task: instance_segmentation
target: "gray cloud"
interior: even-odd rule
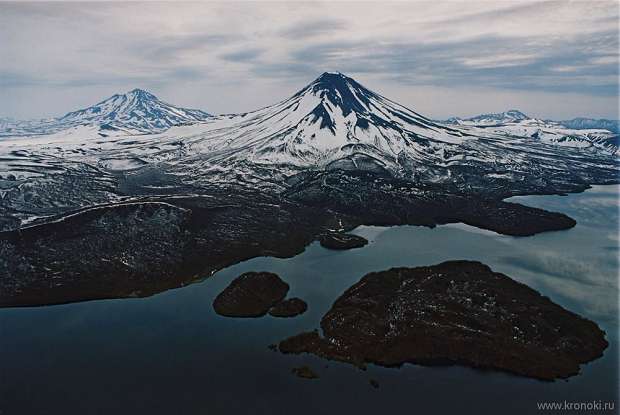
[[[447,86],[454,85],[475,84],[487,87],[588,93],[595,95],[617,95],[618,87],[618,33],[606,32],[585,36],[570,45],[560,41],[538,43],[536,38],[529,41],[491,36],[465,40],[423,45],[398,42],[389,43],[371,42],[327,42],[306,46],[291,53],[290,60],[296,62],[302,59],[317,64],[306,64],[306,73],[310,65],[315,73],[326,67],[352,73],[372,73],[412,85],[418,84]],[[271,75],[272,71],[257,67],[255,72],[260,75]],[[606,59],[606,63],[595,63],[602,57]],[[292,71],[296,67],[284,67]]]
[[[293,24],[278,32],[280,36],[293,39],[305,39],[315,37],[321,35],[330,34],[346,28],[346,21],[330,18],[321,18],[323,19]]]
[[[249,49],[244,49],[228,53],[225,53],[220,56],[227,61],[238,62],[251,62],[256,60],[263,52],[263,50],[258,48],[247,48]]]
[[[135,85],[165,91],[180,104],[206,108],[214,112],[245,111],[280,100],[325,71],[337,70],[357,77],[379,93],[395,92],[398,99],[432,102],[439,95],[447,97],[446,102],[419,109],[432,112],[428,116],[462,115],[473,108],[471,102],[460,108],[457,94],[477,95],[481,109],[502,110],[491,106],[503,104],[512,97],[532,113],[539,107],[548,112],[541,117],[569,118],[576,115],[616,117],[618,90],[618,3],[612,2],[445,3],[441,2],[418,3],[333,3],[327,4],[195,3],[179,4],[165,3],[59,3],[0,3],[0,115],[37,116],[59,107],[66,112],[87,99],[97,100]],[[538,105],[555,101],[558,105]]]
[[[188,34],[156,37],[128,45],[127,52],[135,56],[141,56],[146,60],[160,63],[165,62],[169,63],[179,58],[179,56],[185,53],[201,53],[210,48],[214,49],[224,47],[243,39],[243,36],[232,34]]]

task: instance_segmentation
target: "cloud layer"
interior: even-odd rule
[[[565,118],[578,115],[618,117],[618,32],[619,6],[617,2],[434,2],[320,3],[276,3],[254,2],[206,3],[0,3],[0,116],[37,117],[62,113],[134,87],[143,87],[178,105],[200,107],[211,112],[244,112],[279,101],[325,71],[337,70],[348,74],[375,90],[431,116],[464,115],[516,107],[541,117]]]

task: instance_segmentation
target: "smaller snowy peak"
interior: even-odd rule
[[[483,114],[468,118],[464,118],[452,117],[444,121],[446,123],[460,125],[494,125],[512,123],[530,119],[527,115],[520,111],[515,109],[512,109],[507,111],[496,113],[491,113]]]
[[[515,110],[513,109],[499,114],[495,114],[502,118],[502,119],[521,120],[531,118],[519,110]]]
[[[173,126],[184,125],[206,120],[211,115],[203,111],[176,107],[160,100],[154,95],[142,89],[134,89],[124,94],[116,94],[107,99],[89,107],[69,113],[59,119],[60,123],[67,123],[71,125],[97,125],[106,129],[130,129],[149,133],[163,131]]]
[[[81,126],[90,127],[99,131],[99,135],[106,136],[114,132],[118,133],[145,134],[162,132],[174,126],[187,125],[205,121],[211,117],[209,113],[199,110],[176,107],[159,99],[153,94],[145,90],[137,88],[123,94],[116,94],[92,106],[70,112],[60,117],[51,119],[25,122],[6,121],[0,121],[0,137],[39,135],[47,135]]]

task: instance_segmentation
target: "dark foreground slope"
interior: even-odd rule
[[[219,269],[256,256],[290,257],[302,252],[306,245],[333,230],[348,230],[360,225],[400,225],[405,224],[429,226],[452,222],[462,222],[508,235],[520,236],[573,227],[576,222],[565,215],[486,198],[441,193],[431,188],[416,188],[406,182],[364,173],[335,171],[299,182],[287,195],[273,196],[247,190],[233,189],[199,197],[154,197],[130,203],[107,205],[60,217],[50,223],[19,230],[0,233],[0,306],[41,305],[102,298],[145,296],[184,285],[211,275]]]

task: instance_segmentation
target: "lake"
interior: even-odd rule
[[[353,233],[369,238],[367,247],[348,251],[329,251],[314,242],[302,254],[290,259],[257,258],[232,266],[201,282],[147,298],[97,301],[35,308],[0,309],[0,414],[107,414],[111,413],[186,414],[242,414],[393,413],[434,413],[521,414],[538,412],[536,402],[567,400],[571,402],[617,401],[618,384],[618,186],[595,186],[584,193],[565,196],[520,196],[509,200],[568,214],[579,222],[574,229],[521,238],[501,235],[460,224],[446,225],[432,229],[420,227],[358,227]],[[460,366],[426,367],[408,364],[396,370],[370,365],[366,371],[307,355],[283,355],[268,349],[268,345],[305,330],[314,329],[336,298],[366,273],[401,266],[431,265],[450,259],[476,259],[545,294],[565,308],[596,321],[606,332],[610,345],[603,357],[582,367],[582,373],[565,381],[544,382],[492,371],[479,371]],[[212,300],[238,275],[247,271],[272,271],[290,284],[289,297],[298,296],[309,304],[308,312],[296,318],[231,319],[214,314]],[[291,368],[309,364],[321,377],[316,380],[300,379],[291,374]],[[369,379],[376,379],[381,387],[371,388]]]

